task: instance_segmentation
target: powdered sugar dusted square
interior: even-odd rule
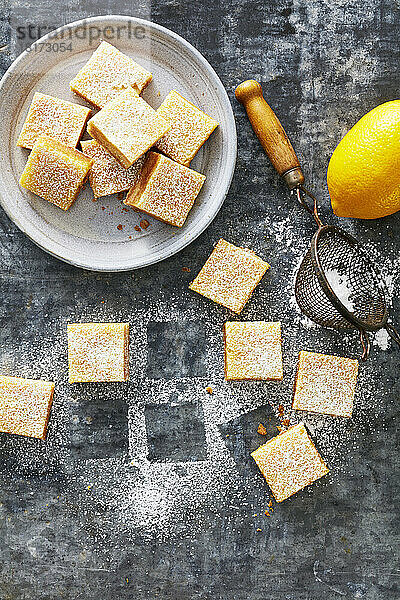
[[[108,42],[102,41],[91,57],[70,83],[71,90],[98,108],[102,108],[122,91],[134,85],[140,93],[150,82],[152,78],[152,74]]]
[[[277,502],[281,502],[328,473],[328,469],[321,457],[302,423],[300,423],[279,434],[260,447],[251,454],[265,478]]]
[[[260,258],[252,251],[246,248],[238,247],[220,238],[212,253],[195,279],[190,285],[190,289],[230,309],[239,314],[269,267],[269,265]]]
[[[225,374],[227,380],[241,380],[245,379],[264,380],[282,380],[283,372],[281,340],[281,324],[277,322],[269,322],[259,321],[257,322],[227,322],[224,326],[225,354]]]
[[[311,352],[300,351],[293,401],[293,409],[322,413],[337,416],[351,417],[358,371],[358,361],[354,359]]]
[[[89,181],[96,199],[102,197],[121,192],[129,189],[137,183],[144,161],[144,157],[140,158],[128,169],[123,168],[116,159],[102,146],[96,140],[87,140],[81,142],[82,152],[87,156],[94,161],[89,174]]]
[[[218,125],[218,122],[187,100],[174,90],[172,90],[165,99],[156,112],[171,124],[171,128],[156,144],[156,148],[174,160],[184,165],[188,165],[200,148]]]
[[[92,160],[74,148],[68,147],[59,141],[46,136],[39,136],[33,147],[19,181],[20,185],[35,194],[64,210],[68,210],[76,199],[85,182],[93,162]]]
[[[127,381],[129,374],[128,348],[129,344],[129,323],[77,323],[67,325],[68,344],[69,382],[100,382]]]
[[[54,383],[48,381],[28,379],[14,377],[0,376],[0,431],[2,432],[38,438],[44,440],[46,436],[48,422],[53,398],[54,388]]]
[[[86,122],[91,113],[91,110],[83,106],[44,94],[39,93],[35,93],[25,121],[16,144],[19,146],[31,149],[37,139],[41,135],[46,135],[61,142],[70,147],[75,148],[79,141],[85,128]]]
[[[177,227],[183,226],[204,183],[205,176],[162,155],[151,151],[147,156],[137,184],[131,188],[124,202],[129,205],[147,213],[157,219]]]
[[[127,88],[106,104],[104,108],[88,121],[87,129],[89,134],[110,152],[124,167],[128,168],[146,152],[170,129],[170,125],[140,96],[134,88]]]

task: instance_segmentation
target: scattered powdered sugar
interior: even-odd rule
[[[298,239],[298,235],[296,235],[295,227],[293,225],[291,221],[291,217],[289,216],[280,221],[276,219],[270,223],[268,227],[269,232],[274,235],[277,242],[281,244],[286,246],[288,249],[293,247],[295,243]]]
[[[353,458],[358,455],[364,437],[372,435],[370,423],[381,419],[382,407],[387,401],[384,390],[376,402],[376,382],[378,376],[381,388],[390,387],[383,374],[376,375],[375,355],[360,368],[352,419],[338,418],[291,410],[298,351],[303,350],[358,357],[359,345],[356,332],[340,333],[322,329],[301,315],[294,298],[293,281],[304,251],[304,244],[299,244],[293,251],[293,266],[271,269],[256,290],[240,317],[234,316],[225,309],[189,291],[187,287],[156,302],[138,298],[134,311],[119,309],[106,303],[86,306],[81,301],[72,306],[67,322],[130,322],[130,380],[125,384],[68,384],[66,318],[50,318],[39,336],[17,340],[2,351],[1,374],[46,379],[57,383],[47,442],[33,445],[29,439],[16,438],[8,440],[10,456],[18,461],[18,468],[27,473],[33,468],[40,473],[62,472],[63,476],[63,496],[79,497],[80,514],[92,524],[95,515],[99,522],[97,536],[103,543],[117,530],[129,536],[139,535],[149,539],[171,539],[187,531],[204,530],[214,517],[244,509],[249,516],[271,497],[261,476],[250,474],[244,478],[221,431],[220,425],[267,405],[280,423],[287,420],[292,424],[304,422],[330,471],[327,481],[336,486],[342,476],[351,474]],[[282,382],[225,381],[222,326],[227,319],[282,321],[284,377]],[[151,462],[148,458],[148,436],[145,419],[146,404],[189,403],[200,404],[204,418],[205,442],[205,459],[194,462]],[[150,322],[201,322],[207,342],[207,370],[199,377],[152,379],[147,376],[148,350],[147,328]],[[122,400],[129,437],[129,449],[103,457],[85,456],[85,447],[90,445],[90,440],[83,439],[83,446],[72,455],[74,428],[90,422],[98,407],[111,405],[108,427],[113,432],[113,403]],[[376,337],[377,353],[387,342],[384,331]],[[122,283],[121,292],[125,292],[131,281]],[[387,262],[385,280],[390,276],[391,268]],[[267,261],[269,257],[257,248],[257,253]],[[16,466],[5,466],[4,476]],[[205,391],[210,385],[212,393]]]
[[[244,410],[239,400],[234,401],[230,390],[224,382],[223,365],[222,321],[227,313],[222,308],[216,320],[204,324],[210,340],[208,353],[210,370],[205,377],[151,380],[146,377],[147,349],[147,325],[149,321],[198,321],[197,311],[185,311],[176,300],[168,304],[159,303],[135,312],[135,318],[131,325],[131,376],[128,384],[68,384],[66,322],[56,321],[49,326],[53,335],[20,344],[17,352],[5,351],[2,356],[2,373],[29,377],[45,377],[57,383],[47,442],[40,445],[32,445],[29,439],[10,437],[9,442],[22,470],[37,468],[45,473],[63,471],[65,483],[64,496],[79,496],[82,516],[90,520],[101,506],[103,531],[97,532],[100,537],[110,535],[114,528],[152,538],[163,538],[177,535],[182,528],[204,527],[204,520],[230,503],[232,495],[244,493],[239,488],[240,478],[234,461],[218,429],[218,423],[228,420]],[[171,402],[200,402],[203,410],[206,442],[206,459],[195,462],[149,462],[144,411],[145,404],[161,404]],[[85,451],[75,453],[71,464],[71,429],[73,424],[90,423],[93,401],[108,403],[113,401],[107,385],[113,386],[114,393],[122,394],[127,401],[127,426],[129,430],[129,453],[107,458],[85,457]],[[69,318],[69,322],[111,321],[110,316],[85,309]],[[127,314],[113,311],[112,321],[117,322],[127,321]],[[213,395],[205,392],[208,385],[213,387]]]
[[[274,214],[272,218],[266,218],[266,227],[269,236],[273,236],[275,239],[280,252],[288,253],[289,252],[294,255],[294,260],[297,261],[301,260],[308,248],[309,242],[306,235],[299,235],[299,228],[303,226],[299,222],[301,210],[294,204],[298,202],[294,199],[294,196],[290,196],[287,201],[293,203],[292,210],[297,211],[293,214],[278,215]]]
[[[380,330],[374,334],[373,340],[373,344],[377,346],[382,350],[388,350],[390,346],[391,340],[391,339],[388,333],[385,329]]]
[[[381,257],[381,266],[380,273],[384,281],[388,294],[388,300],[389,306],[391,303],[391,299],[394,295],[395,289],[399,283],[400,261],[400,256],[395,256],[394,258],[389,254]]]
[[[297,303],[294,294],[289,297],[289,301],[288,303],[290,307],[293,311],[295,313],[294,320],[296,324],[301,326],[306,329],[318,329],[320,325],[318,325],[303,313],[301,311]]]

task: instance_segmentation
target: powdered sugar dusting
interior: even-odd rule
[[[130,322],[130,381],[122,384],[81,384],[78,389],[68,384],[66,321],[59,318],[47,321],[44,331],[33,340],[19,342],[18,354],[9,347],[2,352],[2,374],[42,378],[57,383],[47,441],[40,449],[31,449],[29,453],[19,444],[14,446],[20,465],[34,463],[63,473],[66,495],[69,491],[79,498],[82,519],[90,519],[100,510],[102,524],[96,536],[103,544],[116,529],[128,536],[139,535],[149,539],[172,539],[185,532],[207,528],[209,515],[234,514],[238,506],[250,515],[268,502],[269,490],[260,477],[251,473],[244,479],[219,428],[221,424],[266,405],[270,406],[279,422],[288,419],[291,425],[304,421],[313,441],[330,470],[326,483],[335,486],[352,470],[352,457],[356,454],[364,436],[374,435],[369,424],[378,419],[387,398],[376,396],[376,379],[374,362],[362,365],[357,385],[352,420],[294,411],[291,406],[297,356],[300,349],[357,356],[359,348],[357,334],[328,332],[321,336],[319,327],[304,328],[293,295],[292,280],[288,276],[284,292],[277,294],[275,286],[279,273],[271,267],[271,278],[260,283],[254,298],[247,304],[242,320],[282,320],[284,377],[282,382],[225,382],[222,325],[233,315],[225,309],[194,294],[182,284],[182,289],[156,302],[138,298],[134,311],[96,302],[93,306],[82,301],[71,306],[68,321],[73,322]],[[144,409],[147,403],[160,404],[169,402],[199,402],[202,406],[206,439],[206,458],[197,462],[149,462]],[[201,321],[207,341],[207,374],[194,378],[149,379],[146,374],[148,355],[147,327],[150,321],[167,322]],[[129,447],[119,456],[85,458],[78,452],[71,467],[71,428],[73,423],[90,419],[90,407],[95,399],[99,404],[113,406],[114,399],[122,397],[126,407],[126,425],[129,435]],[[125,293],[132,284],[131,278],[123,283],[120,293]],[[380,376],[383,390],[390,383],[383,372]],[[114,417],[111,410],[108,425],[112,431]],[[264,260],[270,258],[259,248],[255,248]],[[209,385],[213,394],[205,392]],[[313,493],[310,487],[304,494]]]
[[[337,270],[338,269],[325,269],[325,275],[333,291],[342,304],[350,311],[353,312],[354,310],[354,304],[353,300],[354,296],[354,290],[347,275]]]
[[[377,346],[382,350],[386,350],[390,347],[391,339],[389,335],[385,329],[382,329],[375,333],[373,340],[373,344]]]

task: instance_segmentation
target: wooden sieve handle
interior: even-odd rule
[[[276,170],[285,180],[291,190],[304,183],[304,176],[301,169],[299,161],[288,137],[280,122],[273,111],[264,98],[261,86],[256,80],[247,80],[240,84],[235,91],[235,95],[237,99],[245,108],[252,126],[260,142]]]

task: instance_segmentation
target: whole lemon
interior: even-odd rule
[[[361,118],[343,138],[334,151],[330,160],[327,173],[327,180],[333,211],[337,216],[370,219],[380,218],[394,213],[400,210],[400,99],[379,105]]]

